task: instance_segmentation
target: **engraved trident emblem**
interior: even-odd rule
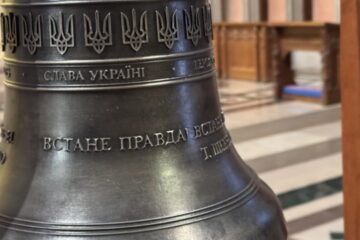
[[[5,31],[5,18],[3,13],[1,13],[0,16],[0,42],[2,51],[5,51],[6,42]]]
[[[138,27],[136,10],[132,8],[132,27],[131,29],[129,20],[128,16],[125,13],[121,12],[122,27],[122,31],[123,43],[131,46],[133,50],[137,51],[136,52],[140,50],[142,46],[142,44],[147,43],[149,42],[148,29],[147,11],[143,12],[140,18],[140,23]]]
[[[31,55],[35,55],[34,54],[38,48],[42,46],[42,41],[41,36],[42,32],[41,27],[41,20],[42,20],[40,15],[39,14],[34,22],[33,21],[32,15],[33,14],[29,13],[29,21],[27,22],[26,18],[22,16],[22,30],[23,46],[26,47]]]
[[[15,52],[15,50],[18,45],[18,37],[17,35],[18,31],[17,24],[17,20],[16,16],[12,13],[8,15],[1,14],[1,22],[2,30],[3,30],[1,42],[3,51],[5,51],[6,47],[6,44],[11,52]]]
[[[100,21],[99,12],[97,9],[95,12],[95,32],[93,29],[93,25],[91,20],[85,13],[84,16],[85,40],[85,45],[91,47],[95,50],[96,53],[101,54],[104,50],[106,46],[111,46],[112,44],[112,34],[111,19],[111,15],[109,12],[106,16],[103,21],[102,28],[102,30],[100,26]]]
[[[204,33],[205,37],[207,37],[209,42],[213,39],[213,35],[212,20],[212,15],[211,6],[212,5],[208,4],[207,5],[203,7],[203,11],[204,29]]]
[[[64,25],[63,13],[60,13],[58,24],[56,21],[52,16],[49,16],[49,22],[50,42],[50,46],[52,47],[56,47],[58,51],[61,55],[63,55],[67,52],[68,48],[73,47],[75,46],[74,31],[74,19],[73,15],[70,15],[67,20],[65,24]]]
[[[178,20],[177,17],[177,11],[176,9],[170,18],[170,16],[168,7],[166,7],[165,10],[165,19],[166,23],[165,24],[164,19],[160,12],[156,11],[157,23],[157,29],[158,41],[165,44],[170,50],[173,46],[175,41],[180,39],[179,38]]]
[[[195,45],[193,46],[197,46],[198,42],[201,37],[201,23],[200,13],[200,9],[198,8],[195,9],[193,5],[191,7],[190,14],[186,9],[184,10],[185,16],[186,38],[190,40],[192,40],[192,43]]]

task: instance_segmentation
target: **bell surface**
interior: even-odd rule
[[[226,130],[219,100],[212,47],[212,30],[211,9],[208,0],[72,0],[66,1],[48,0],[3,0],[1,4],[1,47],[4,52],[6,93],[4,123],[1,130],[0,161],[0,240],[285,240],[287,235],[281,208],[274,194],[239,157]]]

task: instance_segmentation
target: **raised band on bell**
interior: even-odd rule
[[[282,212],[275,195],[239,157],[227,130],[219,101],[212,45],[211,9],[208,0],[153,0],[149,1],[129,0],[60,1],[56,0],[2,0],[2,20],[6,95],[4,123],[1,129],[0,148],[0,240],[236,240],[285,240],[287,235]]]

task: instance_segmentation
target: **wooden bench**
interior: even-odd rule
[[[249,80],[263,82],[275,81],[276,85],[275,92],[276,99],[297,99],[325,104],[330,104],[339,102],[340,98],[340,91],[338,78],[339,30],[339,25],[335,24],[306,22],[301,22],[297,23],[284,23],[280,24],[262,23],[214,23],[214,51],[216,63],[218,71],[218,77],[222,79],[236,79]],[[290,53],[297,50],[316,51],[321,53],[323,66],[322,73],[322,82],[323,88],[314,89],[296,85],[294,78],[294,74],[291,68]]]
[[[271,30],[272,40],[272,55],[274,80],[276,85],[275,93],[276,99],[298,99],[307,101],[318,102],[326,105],[340,102],[339,72],[338,74],[339,65],[338,61],[339,49],[339,26],[336,24],[305,22],[301,23],[293,23],[271,24],[268,25]],[[300,50],[307,51],[316,51],[320,52],[322,59],[322,88],[317,88],[312,87],[308,88],[303,86],[298,86],[294,79],[294,74],[291,68],[291,52]]]

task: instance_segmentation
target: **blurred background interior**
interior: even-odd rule
[[[214,45],[222,105],[226,116],[226,120],[237,149],[247,163],[257,171],[261,178],[272,187],[282,202],[290,233],[290,240],[318,240],[343,239],[342,193],[341,114],[339,78],[338,70],[339,44],[340,0],[212,0],[214,28]]]
[[[214,49],[222,104],[228,128],[238,151],[249,165],[274,189],[283,206],[290,233],[290,240],[318,240],[343,239],[342,193],[341,113],[338,73],[340,0],[212,0],[214,28]],[[2,84],[0,99],[4,98]]]

